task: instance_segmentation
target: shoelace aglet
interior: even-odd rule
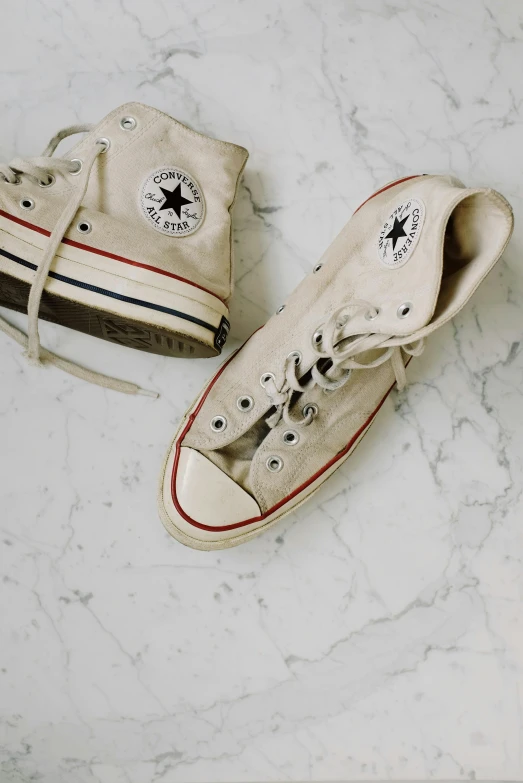
[[[152,390],[143,389],[139,387],[136,393],[139,395],[146,396],[151,398],[158,399],[160,395],[159,394],[159,393]]]

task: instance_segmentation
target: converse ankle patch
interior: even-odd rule
[[[378,241],[378,257],[384,267],[391,269],[397,269],[406,264],[413,252],[418,242],[424,221],[425,211],[423,201],[413,198],[396,206],[381,228]]]
[[[140,200],[142,212],[150,225],[156,230],[164,234],[175,237],[187,236],[194,233],[202,224],[205,213],[205,203],[202,190],[194,177],[182,169],[174,167],[165,167],[155,171],[147,177],[141,189]]]

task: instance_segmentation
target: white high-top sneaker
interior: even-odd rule
[[[498,260],[511,235],[513,220],[510,206],[501,195],[491,189],[468,189],[450,176],[416,176],[395,182],[382,189],[360,207],[318,264],[271,319],[214,376],[185,417],[169,451],[161,481],[159,507],[166,530],[183,543],[202,550],[230,547],[254,537],[301,504],[348,458],[367,431],[394,384],[405,385],[405,364],[421,351],[426,337],[457,314]]]
[[[241,147],[201,135],[159,111],[135,102],[117,108],[96,126],[74,126],[55,135],[41,157],[13,160],[10,165],[0,165],[0,305],[29,313],[29,338],[2,320],[0,328],[28,347],[29,359],[50,361],[81,377],[125,391],[136,390],[78,367],[39,348],[38,317],[124,345],[171,356],[196,357],[219,355],[229,331],[227,303],[232,292],[231,247],[231,214],[239,179],[249,153]],[[86,131],[87,135],[64,157],[52,157],[58,143],[69,135]]]

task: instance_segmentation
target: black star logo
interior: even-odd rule
[[[172,192],[162,187],[160,189],[165,197],[165,201],[159,210],[173,209],[177,215],[179,220],[181,217],[181,207],[187,204],[194,203],[193,201],[187,199],[181,195],[181,185],[180,182]]]
[[[403,228],[404,225],[409,216],[408,214],[404,219],[400,221],[395,216],[393,227],[391,231],[386,235],[385,239],[392,239],[393,243],[393,251],[398,240],[402,237],[407,236],[407,235]]]

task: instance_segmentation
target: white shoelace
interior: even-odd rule
[[[93,165],[99,154],[105,151],[106,147],[103,141],[98,140],[82,161],[82,167],[78,175],[80,187],[67,203],[48,240],[43,257],[36,272],[31,288],[27,306],[28,320],[28,335],[0,317],[0,330],[15,340],[26,349],[26,356],[32,364],[50,363],[70,374],[99,386],[128,394],[139,394],[154,397],[159,395],[155,392],[146,390],[135,384],[113,378],[83,367],[61,357],[41,347],[38,328],[38,321],[40,302],[50,268],[59,246],[85,195]],[[16,158],[9,164],[0,164],[0,176],[8,183],[17,184],[23,176],[45,186],[56,172],[64,174],[78,172],[77,164],[70,160],[52,156],[59,143],[64,139],[74,134],[92,131],[92,125],[75,125],[58,132],[51,140],[41,156],[30,159]]]
[[[303,393],[317,386],[327,391],[335,391],[346,383],[354,369],[368,369],[380,366],[390,359],[399,390],[406,386],[405,365],[402,352],[410,356],[419,356],[424,348],[424,340],[420,340],[413,342],[409,336],[401,337],[371,333],[356,335],[344,335],[344,329],[354,316],[362,312],[377,314],[376,308],[362,300],[354,300],[338,309],[314,333],[322,338],[312,342],[312,346],[317,358],[310,371],[310,379],[303,384],[298,377],[299,367],[293,354],[289,354],[285,362],[284,378],[281,388],[277,387],[275,380],[269,372],[263,385],[270,400],[276,411],[267,420],[267,424],[273,428],[283,419],[288,426],[308,426],[317,414],[313,405],[305,406],[302,419],[291,418],[290,409],[293,393]],[[355,356],[374,349],[384,349],[382,354],[372,362],[366,363],[358,362]],[[321,365],[328,365],[323,370]]]

